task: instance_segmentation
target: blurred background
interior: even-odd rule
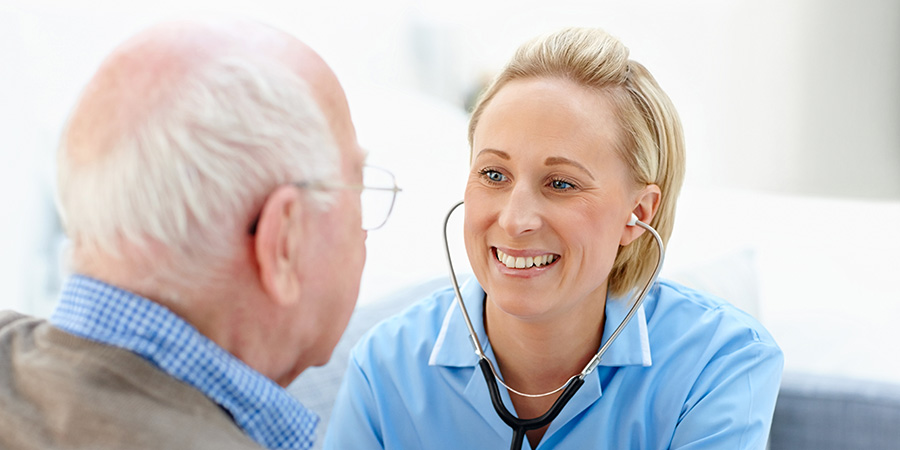
[[[467,166],[466,107],[488,78],[499,70],[518,45],[536,35],[570,25],[603,27],[624,41],[674,100],[683,120],[688,144],[688,175],[665,273],[723,295],[761,319],[785,349],[787,369],[900,382],[900,296],[896,289],[900,193],[900,2],[894,0],[621,0],[494,1],[358,0],[298,0],[2,1],[0,8],[0,307],[45,316],[51,311],[65,266],[59,258],[65,241],[53,204],[54,152],[64,122],[81,89],[106,54],[127,37],[154,22],[187,15],[213,13],[253,17],[292,33],[315,48],[332,67],[345,87],[361,143],[370,150],[370,162],[392,169],[404,190],[386,227],[370,234],[360,304],[370,303],[409,283],[446,273],[439,232],[445,210],[461,197]]]

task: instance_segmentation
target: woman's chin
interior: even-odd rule
[[[491,304],[486,306],[486,308],[493,309],[497,312],[509,317],[528,322],[538,321],[552,313],[552,304],[546,296],[541,295],[537,295],[533,292],[503,292],[502,294],[493,296],[487,295],[487,302]]]

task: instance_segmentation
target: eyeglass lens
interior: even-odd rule
[[[393,175],[386,171],[376,167],[366,166],[363,171],[363,184],[366,188],[361,191],[362,225],[364,230],[373,230],[381,227],[386,221],[392,209],[395,197],[395,181]]]

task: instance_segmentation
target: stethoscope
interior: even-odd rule
[[[447,229],[449,220],[453,212],[465,202],[460,201],[449,210],[445,218],[443,232],[445,250],[453,288],[456,295],[456,302],[464,317],[475,352],[479,359],[479,365],[486,381],[493,406],[499,417],[514,430],[510,450],[521,450],[526,432],[544,427],[553,421],[584,383],[585,378],[599,365],[602,357],[626,326],[642,304],[648,292],[659,276],[665,254],[663,242],[656,230],[649,225],[640,221],[632,214],[627,226],[639,226],[651,233],[659,247],[659,256],[654,273],[640,293],[636,301],[622,321],[581,372],[573,376],[562,386],[553,391],[541,394],[524,394],[507,386],[497,374],[490,360],[486,357],[463,301],[450,253]],[[543,397],[561,391],[563,392],[550,408],[541,416],[529,419],[518,418],[507,409],[503,402],[497,381],[513,393],[528,397]]]

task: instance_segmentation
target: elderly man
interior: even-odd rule
[[[9,312],[0,314],[0,448],[176,449],[310,448],[318,418],[283,390],[305,368],[327,362],[347,323],[357,298],[365,254],[362,206],[364,162],[341,86],[327,65],[314,51],[285,33],[258,24],[230,22],[176,22],[155,27],[130,39],[110,55],[84,90],[66,128],[58,155],[59,210],[72,245],[73,276],[64,285],[50,322]],[[395,186],[381,186],[392,203]],[[386,220],[388,209],[375,222]]]

